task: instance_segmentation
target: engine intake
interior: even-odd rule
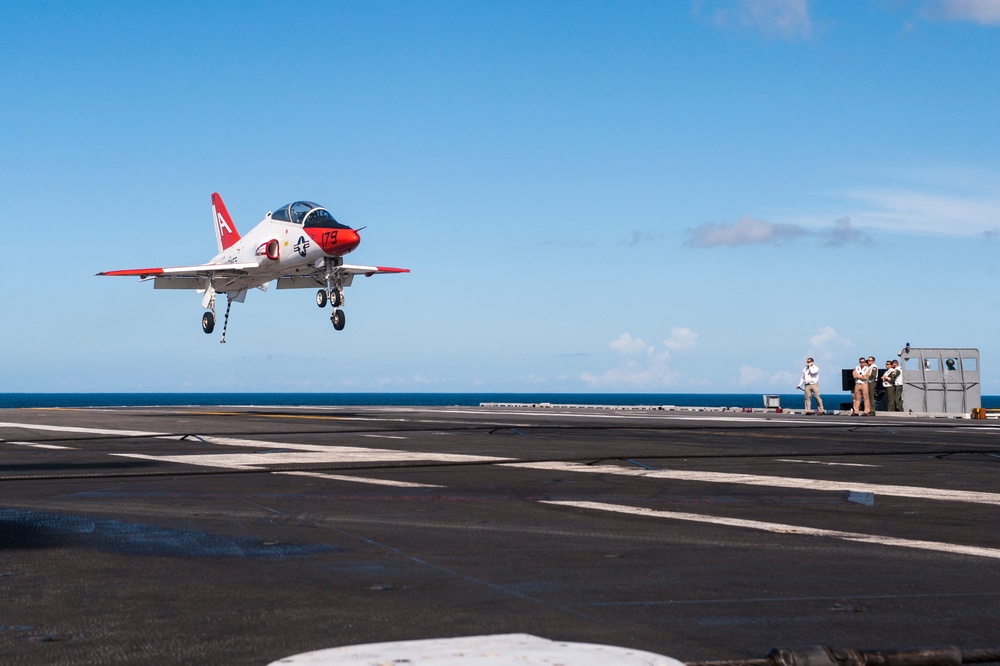
[[[280,253],[280,242],[276,239],[271,239],[265,243],[261,244],[256,251],[256,256],[265,256],[271,260],[275,260],[279,259]]]

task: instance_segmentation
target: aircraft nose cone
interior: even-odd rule
[[[351,251],[360,245],[360,236],[355,230],[349,229],[344,232],[342,241],[337,244],[342,245],[345,251]]]
[[[360,238],[356,230],[346,228],[310,228],[305,230],[312,239],[323,251],[328,256],[342,256],[354,250],[360,243]]]

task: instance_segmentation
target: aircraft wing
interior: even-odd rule
[[[138,276],[142,281],[153,277],[155,289],[205,289],[210,281],[217,292],[221,292],[258,286],[270,280],[273,276],[263,275],[258,263],[244,262],[246,263],[206,264],[189,266],[141,268],[98,272],[97,276]]]
[[[293,269],[277,277],[276,288],[281,289],[314,288],[324,286],[326,282],[323,270],[313,265]],[[336,268],[340,282],[343,287],[351,286],[355,275],[371,276],[377,274],[402,273],[409,273],[410,269],[402,268],[343,264]]]
[[[216,292],[224,293],[257,287],[261,287],[272,280],[277,280],[277,289],[322,287],[326,283],[323,271],[313,265],[298,267],[283,273],[265,272],[258,263],[231,263],[227,264],[206,264],[191,266],[142,268],[99,272],[97,276],[138,276],[141,280],[154,279],[154,289],[191,289],[204,290],[210,281]],[[371,276],[376,274],[397,273],[408,273],[410,269],[390,267],[351,265],[346,264],[337,268],[343,286],[350,286],[355,275]]]
[[[344,273],[353,275],[362,274],[366,276],[383,273],[409,273],[410,269],[401,268],[387,267],[369,266],[351,265],[345,264],[340,267]]]

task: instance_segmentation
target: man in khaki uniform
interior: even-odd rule
[[[870,375],[870,368],[867,363],[866,359],[862,357],[851,375],[854,377],[855,383],[853,393],[852,416],[858,416],[861,412],[861,403],[864,402],[867,408],[868,402],[868,379]]]
[[[899,366],[899,361],[893,360],[891,365],[891,369],[886,372],[883,378],[884,385],[888,377],[890,381],[890,385],[886,387],[887,395],[888,411],[903,412],[902,399],[902,370]]]
[[[873,356],[869,356],[866,361],[869,368],[868,385],[868,401],[866,401],[866,416],[876,416],[876,411],[875,407],[876,399],[876,391],[878,384],[878,368],[876,364],[876,360]]]

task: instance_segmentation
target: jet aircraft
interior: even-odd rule
[[[244,236],[240,235],[220,195],[212,193],[212,208],[218,252],[208,263],[189,266],[129,269],[100,272],[98,276],[138,276],[143,282],[152,278],[154,289],[194,289],[203,294],[202,307],[208,310],[202,317],[202,329],[210,335],[216,325],[216,294],[226,294],[227,304],[221,342],[225,343],[230,308],[233,302],[244,302],[249,289],[256,288],[266,291],[272,280],[278,289],[319,287],[315,303],[323,309],[329,303],[333,310],[331,320],[335,331],[345,327],[344,289],[352,284],[354,276],[388,273],[408,273],[410,269],[345,264],[343,257],[361,244],[358,231],[338,222],[326,208],[310,201],[297,201],[269,212],[261,222]]]

